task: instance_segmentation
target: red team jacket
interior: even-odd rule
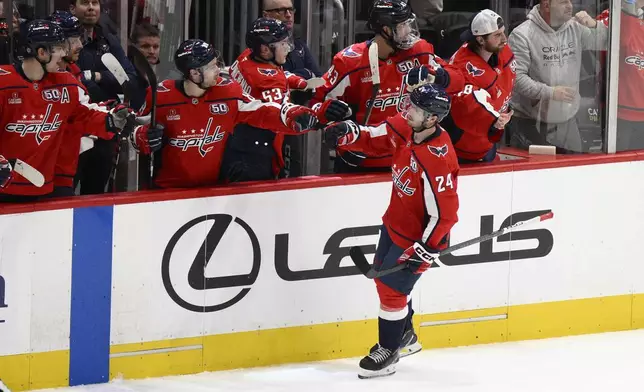
[[[464,159],[475,161],[483,158],[501,138],[504,130],[492,129],[500,113],[508,111],[516,76],[516,61],[513,53],[508,44],[503,48],[491,65],[464,44],[451,58],[450,63],[459,68],[466,80],[466,87],[459,93],[452,96],[452,104],[450,114],[442,124],[450,134],[458,157]]]
[[[282,122],[279,103],[263,103],[244,93],[240,85],[228,79],[220,78],[218,84],[208,89],[205,95],[199,98],[188,97],[183,91],[183,81],[165,80],[158,87],[156,121],[165,127],[164,146],[160,152],[161,158],[161,166],[155,181],[158,186],[166,188],[210,186],[218,183],[225,142],[237,123],[247,123],[252,126],[282,133],[297,134]],[[136,130],[134,136],[137,145],[142,153],[149,154],[149,150],[143,127]],[[148,114],[151,101],[149,88],[145,105],[142,109],[142,114]]]
[[[375,101],[368,125],[379,124],[389,117],[395,116],[400,110],[401,105],[408,94],[403,83],[403,78],[410,69],[417,66],[431,64],[432,60],[444,67],[450,76],[450,84],[447,93],[457,93],[463,88],[464,80],[460,72],[435,55],[433,45],[421,39],[410,49],[396,52],[386,60],[380,60],[379,67],[381,82],[381,87]],[[340,99],[357,109],[356,118],[357,123],[363,124],[368,102],[371,98],[371,75],[368,58],[368,47],[371,41],[367,41],[349,46],[334,56],[332,65],[323,77],[326,81],[325,85],[316,89],[313,103],[322,102],[328,99]],[[394,150],[392,146],[382,146],[382,149],[376,149],[361,151],[368,156],[363,162],[361,166],[368,167],[391,167],[391,161]],[[337,148],[339,156],[353,149],[352,145]]]
[[[271,63],[264,63],[256,61],[252,58],[250,49],[245,49],[230,68],[230,76],[241,85],[245,93],[250,95],[256,99],[266,102],[274,102],[280,104],[288,100],[290,89],[301,88],[306,85],[306,80],[296,75],[284,71],[282,67]],[[277,158],[274,164],[275,172],[276,176],[284,165],[282,147],[284,139],[284,135],[278,133],[273,142],[273,147]]]
[[[447,247],[450,229],[458,222],[457,212],[459,207],[457,191],[459,164],[448,134],[438,126],[436,132],[420,144],[414,143],[412,138],[413,132],[402,115],[398,114],[377,126],[361,127],[360,137],[351,145],[355,151],[366,151],[389,148],[393,149],[392,167],[393,187],[389,206],[383,217],[383,223],[394,243],[405,250],[417,241],[424,243],[432,249],[440,250]]]
[[[9,186],[0,192],[15,195],[45,195],[52,192],[55,168],[60,146],[64,137],[64,129],[70,118],[85,125],[89,129],[106,129],[106,109],[89,103],[89,98],[80,82],[67,72],[47,73],[42,81],[30,82],[23,73],[12,66],[1,66],[0,71],[0,153],[8,159],[18,158],[28,163],[41,172],[45,179],[45,185],[40,188],[35,187],[17,173]]]
[[[621,16],[620,35],[620,72],[619,76],[620,80],[618,98],[618,118],[629,121],[638,122],[644,121],[644,80],[644,20],[628,13],[622,12]],[[609,12],[608,10],[599,15],[597,20],[609,26]]]

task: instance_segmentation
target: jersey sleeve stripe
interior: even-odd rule
[[[427,175],[427,171],[423,170],[422,176],[424,184],[424,195],[425,207],[429,218],[425,229],[423,233],[422,238],[423,243],[427,243],[431,237],[436,227],[437,227],[440,216],[440,212],[439,208],[433,188]]]
[[[426,212],[428,216],[428,221],[425,229],[422,235],[422,242],[426,244],[428,243],[438,225],[440,218],[440,208],[438,204],[437,196],[435,195],[434,190],[429,179],[427,170],[421,163],[415,153],[411,153],[419,166],[422,170],[421,176],[423,180],[423,196]]]
[[[279,110],[281,109],[281,105],[271,102],[264,102],[257,100],[253,100],[249,102],[245,102],[240,99],[239,102],[239,112],[250,112],[255,111],[263,107],[274,107]]]
[[[368,132],[372,138],[386,136],[387,134],[387,124],[388,123],[384,122],[376,126],[360,126],[361,130]]]
[[[325,96],[325,101],[329,96],[332,98],[336,98],[343,95],[347,87],[351,85],[350,82],[350,75],[356,72],[363,70],[369,69],[369,67],[361,67],[348,72],[343,75],[343,77],[333,85],[332,85],[331,89],[327,92]],[[335,90],[339,89],[339,91]]]
[[[491,104],[487,101],[486,97],[481,97],[481,90],[477,91],[476,90],[473,94],[476,102],[482,107],[491,115],[497,119],[500,115]],[[485,94],[489,94],[486,90]]]

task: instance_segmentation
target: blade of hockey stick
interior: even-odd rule
[[[322,78],[318,77],[314,78],[312,78],[307,80],[307,86],[306,84],[305,90],[312,90],[322,86],[325,85],[326,81]]]
[[[130,44],[128,47],[128,53],[130,53],[133,59],[133,64],[139,73],[146,76],[147,79],[150,86],[151,95],[150,120],[150,127],[156,127],[156,121],[157,93],[158,85],[157,78],[154,71],[144,55],[134,45]],[[150,181],[152,181],[154,174],[154,156],[153,152],[150,156],[150,162],[149,169]]]
[[[121,86],[127,81],[129,81],[129,78],[127,74],[124,69],[112,53],[106,53],[102,55],[101,60],[104,65],[116,79]]]
[[[130,105],[131,92],[132,86],[131,86],[129,77],[123,67],[112,53],[106,53],[101,56],[101,61],[115,78],[122,88],[124,98],[123,99],[123,104]],[[113,192],[116,192],[116,179],[119,161],[120,159],[121,145],[124,139],[124,135],[117,140],[116,153],[113,160],[109,180],[105,185],[104,190],[107,194],[109,190],[110,181],[112,184]]]
[[[533,224],[554,218],[554,213],[551,211],[533,218],[518,222],[500,229],[496,231],[449,247],[439,253],[440,257],[475,244],[489,240],[507,233],[519,227]],[[368,279],[373,279],[388,275],[408,267],[408,263],[402,263],[390,268],[382,270],[376,270],[370,265],[360,247],[355,246],[350,248],[349,255],[356,266]],[[438,264],[443,265],[442,263],[437,262]]]
[[[369,102],[363,123],[363,125],[367,125],[380,87],[379,59],[378,56],[378,46],[376,42],[372,41],[369,47],[368,54],[369,64],[372,77],[372,91],[371,98]]]
[[[18,173],[26,179],[36,187],[42,187],[45,181],[44,177],[41,172],[25,162],[19,159],[10,159],[9,161],[14,171]]]
[[[105,53],[101,58],[102,62],[105,66],[115,78],[122,87],[124,96],[124,102],[129,104],[131,95],[129,83],[130,81],[129,77],[122,66],[114,56],[113,54],[109,53]]]

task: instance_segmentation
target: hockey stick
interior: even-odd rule
[[[11,392],[7,386],[3,383],[1,379],[0,380],[0,392]]]
[[[368,50],[368,54],[369,64],[372,76],[372,91],[371,98],[369,102],[363,123],[363,125],[368,125],[368,122],[375,103],[376,98],[380,88],[379,58],[378,57],[378,44],[373,40],[370,45]]]
[[[130,44],[128,47],[128,53],[130,53],[133,59],[133,64],[134,66],[140,74],[145,75],[149,83],[151,92],[150,123],[150,127],[156,127],[156,121],[157,93],[158,86],[156,74],[144,55],[139,50],[136,46]],[[150,180],[150,184],[151,186],[154,173],[154,153],[150,153],[150,160],[149,170]]]
[[[11,164],[13,171],[19,174],[26,179],[36,187],[42,187],[45,181],[42,173],[30,165],[23,161],[19,159],[9,159],[9,163]]]
[[[494,232],[451,246],[439,253],[440,257],[475,244],[489,240],[507,233],[521,226],[529,225],[548,220],[554,217],[554,213],[552,211],[527,220],[517,222],[513,224],[500,229]],[[398,264],[391,268],[380,270],[375,269],[367,260],[361,248],[356,246],[350,248],[349,254],[352,260],[361,273],[363,273],[368,279],[373,279],[388,275],[406,268],[409,266],[409,263],[404,263]],[[423,249],[420,244],[415,243],[413,247]],[[438,264],[442,265],[438,260],[434,260]]]
[[[116,79],[122,87],[124,97],[123,101],[124,104],[129,106],[131,94],[130,92],[131,86],[129,77],[122,66],[114,56],[113,54],[109,53],[102,54],[101,61],[105,66]],[[104,191],[108,193],[110,181],[112,182],[112,189],[114,193],[116,190],[116,180],[117,170],[120,158],[121,147],[124,137],[120,137],[117,143],[117,148],[115,157],[113,161],[109,179],[105,186]]]

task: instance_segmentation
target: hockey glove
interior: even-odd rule
[[[446,89],[449,84],[449,73],[439,66],[435,67],[427,66],[421,66],[419,67],[414,67],[405,75],[404,80],[408,93],[423,85],[433,83]]]
[[[360,130],[358,125],[352,121],[345,121],[343,122],[337,123],[327,127],[324,131],[324,139],[326,144],[331,148],[355,143],[358,139],[360,135]]]
[[[115,108],[120,102],[119,100],[115,99],[110,99],[110,100],[99,102],[98,105],[104,107],[108,109],[108,111],[109,111]]]
[[[128,123],[128,122],[132,123],[134,118],[135,118],[135,114],[133,110],[127,106],[122,104],[116,104],[108,113],[106,117],[106,127],[108,131],[114,133],[118,133],[124,129]]]
[[[282,122],[289,128],[298,133],[304,132],[315,128],[319,122],[313,110],[306,107],[289,103],[283,103],[280,113]]]
[[[4,156],[0,155],[0,189],[5,188],[9,185],[13,176],[13,169],[10,163]]]
[[[164,125],[158,124],[153,127],[146,125],[136,127],[134,131],[130,136],[130,141],[137,152],[141,152],[145,154],[153,153],[159,151],[163,145]]]
[[[431,266],[439,257],[439,252],[430,248],[423,244],[416,242],[411,247],[407,248],[399,258],[397,262],[399,264],[404,263],[408,263],[410,270],[415,274],[421,274],[431,267]]]
[[[314,105],[312,109],[315,111],[317,117],[321,123],[326,124],[332,122],[342,121],[346,119],[351,116],[352,112],[348,104],[340,100],[328,100]]]

